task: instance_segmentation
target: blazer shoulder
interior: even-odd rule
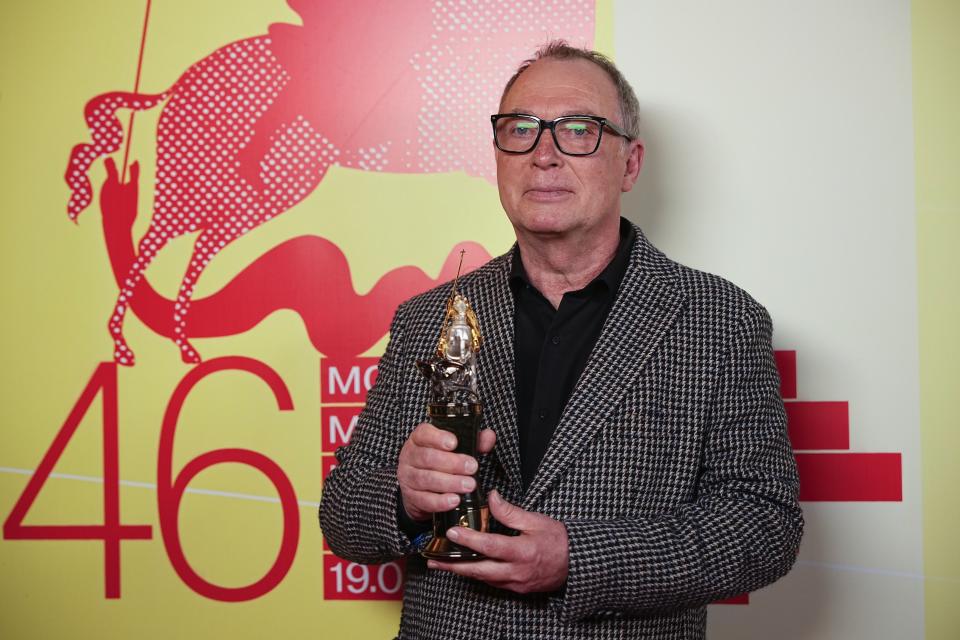
[[[647,241],[641,234],[637,238],[645,244],[644,261],[648,268],[659,274],[683,295],[691,309],[731,322],[748,317],[759,318],[768,317],[767,310],[747,291],[725,278],[715,274],[690,267],[673,260]]]

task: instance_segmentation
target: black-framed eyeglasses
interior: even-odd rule
[[[550,129],[556,148],[563,154],[574,156],[586,156],[595,153],[600,145],[604,128],[608,129],[616,135],[632,140],[630,136],[621,128],[604,118],[591,115],[577,115],[565,116],[549,121],[527,114],[507,113],[491,115],[491,119],[496,147],[505,153],[522,154],[531,152],[537,145],[544,129]]]

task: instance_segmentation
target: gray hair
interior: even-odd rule
[[[593,63],[602,69],[612,81],[616,88],[622,121],[621,126],[633,140],[639,138],[639,104],[632,87],[613,62],[606,56],[594,50],[571,46],[566,41],[558,39],[542,45],[535,53],[533,57],[524,61],[505,85],[501,98],[501,103],[520,75],[536,61],[549,58],[561,60],[580,59]]]

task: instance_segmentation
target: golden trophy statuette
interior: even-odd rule
[[[476,316],[467,299],[456,291],[456,279],[447,306],[446,313],[436,351],[430,359],[417,361],[417,367],[430,381],[430,395],[427,406],[428,421],[433,425],[454,434],[458,440],[455,452],[477,457],[477,443],[482,417],[482,406],[477,393],[477,357],[482,341]],[[446,539],[446,531],[457,525],[483,532],[489,531],[489,510],[478,488],[461,496],[459,505],[450,511],[433,514],[432,538],[420,553],[427,558],[448,561],[481,559],[484,555]]]

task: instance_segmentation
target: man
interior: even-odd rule
[[[479,460],[454,453],[455,438],[424,422],[427,384],[412,364],[434,350],[450,287],[441,287],[400,305],[391,329],[391,339],[351,444],[338,452],[339,466],[327,477],[320,514],[324,534],[335,553],[360,563],[409,557],[400,638],[703,638],[707,602],[763,587],[786,573],[795,559],[802,528],[797,481],[771,348],[771,325],[766,311],[745,293],[722,279],[677,265],[651,246],[639,230],[620,218],[620,196],[634,186],[644,155],[638,138],[636,97],[616,68],[601,55],[556,42],[541,49],[508,84],[493,122],[500,198],[518,239],[514,249],[461,279],[459,289],[474,306],[485,339],[478,364],[486,430],[480,433]],[[428,529],[432,512],[449,510],[476,483],[487,494],[493,518],[517,535],[450,529],[448,537],[487,556],[486,560],[458,563],[425,562],[414,553],[412,538]]]

